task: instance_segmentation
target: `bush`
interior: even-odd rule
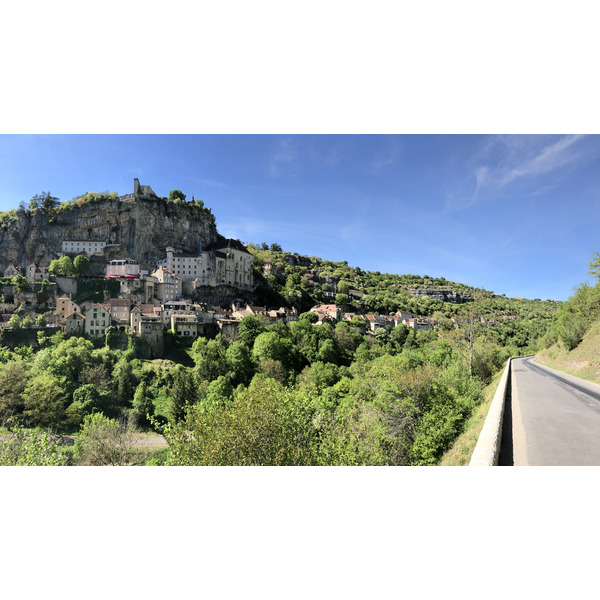
[[[74,456],[78,463],[82,465],[99,466],[116,465],[120,466],[134,464],[134,459],[137,454],[134,449],[134,439],[124,423],[107,417],[99,413],[95,413],[85,417],[83,425],[75,444],[74,451]]]
[[[67,459],[59,445],[59,439],[54,437],[43,431],[27,431],[18,425],[12,427],[12,437],[7,441],[0,443],[0,466],[62,466],[67,464]]]

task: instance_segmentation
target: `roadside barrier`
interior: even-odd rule
[[[493,399],[487,416],[473,453],[469,466],[497,466],[499,459],[505,403],[508,385],[511,364],[513,356],[508,361]]]

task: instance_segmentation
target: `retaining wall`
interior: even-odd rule
[[[508,361],[493,399],[482,430],[479,437],[470,462],[468,466],[493,466],[497,465],[499,459],[506,394],[508,389],[509,375],[513,356]]]

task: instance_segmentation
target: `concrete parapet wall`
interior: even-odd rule
[[[502,434],[502,428],[505,404],[512,358],[511,356],[508,361],[493,399],[482,430],[479,437],[470,462],[468,466],[494,466],[498,464],[500,452],[500,446]]]

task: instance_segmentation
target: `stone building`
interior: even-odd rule
[[[116,259],[109,262],[106,269],[106,277],[135,277],[139,276],[140,270],[139,261],[132,259],[126,258],[124,259]]]
[[[93,241],[85,240],[64,240],[61,247],[63,253],[70,254],[102,255],[104,251],[104,247],[106,246],[106,241],[101,241],[97,240]]]
[[[85,316],[78,312],[72,312],[65,317],[65,329],[66,333],[70,333],[80,335],[84,333],[85,329]]]
[[[93,304],[92,307],[87,310],[85,314],[85,334],[95,337],[104,337],[106,328],[111,325],[111,317],[109,312],[100,304]]]
[[[196,287],[226,285],[249,290],[253,289],[254,284],[253,267],[253,257],[238,240],[229,239],[211,244],[204,250],[196,254],[184,253],[170,246],[166,248],[166,258],[159,262],[158,265],[169,270],[183,281],[193,281]]]
[[[160,265],[151,275],[156,279],[155,288],[155,297],[163,303],[180,299],[182,294],[182,282],[180,277],[168,269]]]

